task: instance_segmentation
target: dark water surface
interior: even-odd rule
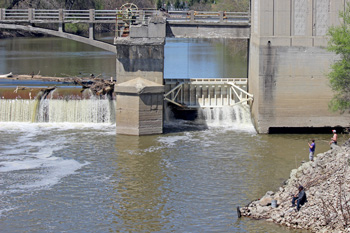
[[[12,72],[15,74],[40,74],[44,76],[63,77],[70,76],[87,77],[93,74],[108,79],[116,76],[115,72],[116,58],[114,54],[106,51],[74,41],[53,37],[48,38],[26,38],[4,39],[0,39],[0,74],[5,74]],[[247,77],[247,63],[246,52],[247,54],[246,42],[234,43],[234,40],[226,40],[182,39],[168,38],[165,47],[165,59],[164,78],[220,78]],[[109,39],[109,37],[102,37],[101,39],[105,38]]]

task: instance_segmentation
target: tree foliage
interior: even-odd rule
[[[330,103],[330,108],[334,111],[341,111],[350,110],[350,4],[348,3],[345,11],[340,13],[340,17],[342,21],[341,25],[337,26],[333,26],[329,28],[328,33],[330,38],[327,49],[330,51],[334,52],[339,56],[339,60],[335,61],[333,65],[332,63],[330,74],[329,72],[328,76],[331,88],[334,92],[333,98]]]

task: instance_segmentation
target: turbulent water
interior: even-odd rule
[[[115,135],[115,124],[105,123],[34,123],[0,122],[0,220],[1,232],[204,232],[289,232],[287,229],[260,221],[254,221],[247,219],[237,219],[236,207],[244,205],[262,195],[268,190],[274,190],[288,177],[289,171],[307,157],[306,141],[308,136],[288,136],[279,137],[264,135],[257,135],[253,127],[246,117],[246,109],[237,107],[230,110],[209,110],[202,113],[206,116],[195,122],[173,120],[166,122],[164,135],[138,137]],[[220,119],[227,124],[218,126]],[[236,119],[228,124],[228,119]]]
[[[56,123],[60,122],[83,123],[108,123],[115,122],[115,101],[111,100],[107,98],[103,99],[92,98],[90,99],[71,100],[53,99],[45,99],[41,100],[31,99],[0,99],[0,122],[47,122]]]

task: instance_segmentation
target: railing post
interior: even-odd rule
[[[89,12],[89,20],[90,22],[94,22],[95,20],[95,9],[90,9]]]
[[[219,22],[222,23],[224,22],[224,13],[225,12],[221,11],[219,13]]]
[[[4,8],[0,8],[0,20],[4,20],[5,18],[5,9]]]
[[[34,18],[34,9],[32,8],[28,8],[28,21],[31,22]]]
[[[144,17],[145,15],[143,10],[139,10],[139,22],[137,23],[142,24],[144,24]]]
[[[63,9],[59,9],[59,26],[58,31],[60,32],[64,32],[64,11]]]
[[[194,18],[195,14],[194,16],[194,12],[192,9],[190,12],[190,22],[193,23],[195,22]]]
[[[95,15],[95,11],[94,9],[90,9],[89,12],[89,22],[90,20],[89,25],[89,39],[94,40],[94,27]]]
[[[4,12],[4,8],[0,8],[0,20],[4,20],[5,17]]]

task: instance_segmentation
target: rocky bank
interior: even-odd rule
[[[316,156],[314,162],[308,162],[304,163],[297,169],[292,170],[289,178],[281,188],[276,192],[269,191],[260,199],[252,202],[245,207],[240,208],[242,216],[258,219],[265,219],[272,222],[294,228],[307,229],[313,232],[350,232],[350,141],[341,146],[333,146],[331,150]],[[299,185],[304,186],[308,202],[302,206],[299,213],[296,208],[291,206],[292,195],[297,193]],[[277,200],[277,207],[275,207],[275,201],[271,207],[272,200]]]

